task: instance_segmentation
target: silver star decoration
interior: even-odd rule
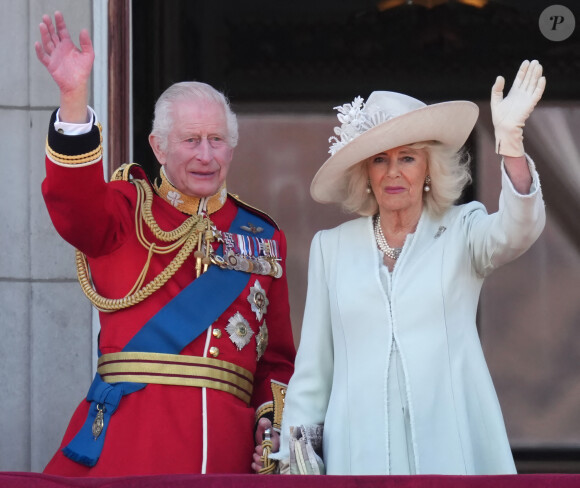
[[[269,302],[265,292],[261,286],[258,280],[256,280],[254,286],[250,288],[250,293],[247,299],[251,306],[251,310],[256,313],[256,315],[258,322],[262,320],[263,315],[266,313]]]
[[[251,328],[247,320],[237,311],[229,320],[229,322],[225,329],[228,333],[231,340],[236,346],[239,351],[249,343],[251,338],[254,333]]]

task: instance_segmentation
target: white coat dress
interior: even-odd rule
[[[518,195],[502,167],[502,189],[498,213],[488,215],[483,205],[477,202],[452,207],[440,219],[423,212],[413,237],[406,243],[392,274],[390,301],[381,282],[371,217],[360,218],[317,233],[312,241],[308,277],[308,288],[302,332],[294,373],[287,390],[282,428],[281,452],[276,457],[287,458],[289,426],[324,424],[323,457],[327,474],[390,474],[390,449],[407,448],[389,445],[388,386],[388,367],[394,340],[403,366],[410,421],[412,454],[416,474],[493,474],[516,473],[499,404],[484,357],[476,327],[476,313],[483,279],[496,268],[518,257],[530,247],[539,236],[545,224],[545,212],[537,173],[530,162],[533,181],[530,195]]]

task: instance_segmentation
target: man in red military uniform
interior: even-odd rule
[[[159,180],[151,185],[137,165],[122,166],[108,184],[103,179],[101,133],[94,111],[87,107],[89,79],[95,53],[86,29],[80,33],[80,50],[71,42],[61,13],[55,13],[55,25],[47,15],[40,24],[41,42],[36,44],[37,55],[60,88],[60,109],[52,116],[47,142],[46,177],[41,188],[52,220],[59,234],[77,249],[77,266],[82,290],[100,311],[99,369],[86,397],[74,413],[59,450],[46,467],[46,473],[74,476],[110,476],[167,473],[249,473],[253,452],[265,429],[280,421],[285,386],[292,373],[295,353],[290,323],[287,284],[285,273],[286,241],[283,233],[269,217],[227,194],[225,180],[237,141],[237,122],[223,95],[207,84],[192,82],[174,84],[158,99],[150,143],[162,168]]]

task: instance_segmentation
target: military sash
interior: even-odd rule
[[[143,352],[173,354],[178,354],[210,326],[235,300],[245,288],[250,278],[250,273],[229,267],[225,268],[213,265],[203,274],[186,287],[145,324],[123,349],[124,352]],[[123,396],[144,388],[148,384],[131,382],[105,383],[97,372],[85,400],[91,403],[86,421],[81,429],[63,450],[64,455],[76,462],[91,467],[96,465],[101,453],[110,419],[117,408]],[[230,233],[242,234],[255,239],[251,234],[260,229],[261,238],[269,239],[273,236],[275,229],[270,223],[242,207],[238,207],[236,216],[229,229]],[[196,307],[191,307],[192,303],[201,305]],[[217,254],[223,250],[221,244]]]

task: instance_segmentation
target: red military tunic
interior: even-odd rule
[[[244,290],[210,327],[181,351],[181,355],[208,357],[210,349],[218,359],[240,366],[255,375],[253,394],[249,405],[230,393],[210,388],[149,384],[143,389],[123,397],[109,424],[100,458],[93,468],[69,460],[60,449],[45,468],[46,473],[70,476],[111,476],[168,473],[250,473],[254,443],[255,411],[272,411],[272,382],[287,383],[292,373],[295,353],[290,322],[287,283],[285,273],[286,241],[283,232],[276,227],[272,238],[279,246],[283,274],[281,278],[253,274]],[[100,156],[100,134],[96,126],[89,135],[73,136],[59,135],[50,124],[46,163],[47,175],[42,187],[47,207],[56,229],[63,238],[87,256],[94,285],[100,296],[121,298],[131,290],[147,259],[148,252],[137,239],[135,209],[137,193],[134,183],[126,181],[104,182]],[[102,354],[120,352],[142,326],[195,278],[195,258],[191,254],[173,277],[162,287],[139,304],[111,313],[100,313],[101,328],[99,346]],[[189,217],[155,193],[151,212],[159,226],[164,231],[175,229]],[[253,333],[249,342],[239,350],[225,329],[231,318],[238,312],[248,321]],[[222,207],[208,215],[218,230],[227,232],[240,204],[229,195]],[[61,448],[68,444],[85,422],[90,404],[84,399],[75,411],[63,439]],[[257,280],[269,302],[266,312],[261,318],[251,307],[248,297]],[[156,254],[151,261],[144,284],[164,270],[175,255],[175,251],[168,254]],[[258,358],[256,339],[263,322],[267,322],[269,341],[264,353]],[[144,233],[150,242],[157,241],[146,227]],[[191,303],[191,308],[204,307],[205,303]]]

